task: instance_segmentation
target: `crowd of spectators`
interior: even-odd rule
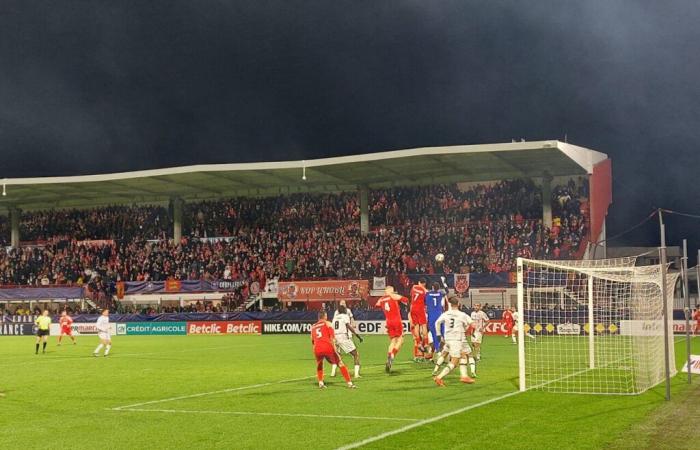
[[[476,273],[513,271],[517,256],[554,259],[574,258],[587,232],[587,184],[573,180],[552,189],[553,226],[543,226],[541,190],[530,180],[513,180],[488,184],[417,187],[375,191],[370,192],[370,214],[371,232],[365,235],[360,232],[359,205],[356,193],[326,194],[302,194],[260,199],[244,198],[189,204],[184,209],[183,238],[178,242],[166,239],[172,223],[166,207],[115,207],[84,210],[52,211],[23,214],[21,223],[23,240],[42,241],[40,245],[25,246],[19,249],[0,248],[0,284],[35,285],[67,284],[84,286],[95,296],[111,296],[110,287],[117,281],[162,281],[168,279],[243,279],[263,286],[268,278],[297,279],[338,277],[357,278],[405,273],[468,272]],[[444,253],[445,261],[438,266],[434,259],[435,253]],[[84,240],[110,240],[106,242],[88,242]]]
[[[172,228],[167,209],[159,206],[113,206],[104,208],[84,209],[57,210],[23,213],[20,222],[20,234],[25,241],[85,240],[116,240],[142,238],[147,239],[165,239]]]

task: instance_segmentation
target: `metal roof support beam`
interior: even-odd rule
[[[365,185],[359,187],[358,193],[359,191],[360,215],[360,229],[362,234],[367,234],[369,231],[369,211],[368,206],[369,188]]]
[[[543,225],[546,227],[551,228],[552,224],[552,187],[551,185],[553,178],[549,173],[545,171],[542,178],[542,185],[541,189],[543,210],[542,215]]]
[[[171,199],[171,203],[173,214],[173,241],[175,245],[180,242],[182,238],[182,225],[184,204],[184,200],[178,197],[176,197]]]
[[[20,222],[21,210],[14,206],[9,209],[10,216],[11,232],[11,245],[13,248],[18,249],[20,245]]]
[[[501,162],[509,168],[520,174],[521,176],[526,177],[527,175],[525,171],[516,165],[512,163],[502,156],[497,153],[493,152],[492,151],[491,156]]]
[[[179,181],[173,181],[165,179],[158,177],[151,178],[160,182],[169,184],[170,185],[174,185],[180,188],[185,187],[193,190],[194,191],[198,191],[196,190],[207,192],[218,195],[224,194],[220,191],[205,187],[201,186],[195,186],[188,183],[183,182]]]

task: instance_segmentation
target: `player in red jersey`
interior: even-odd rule
[[[515,323],[515,318],[513,314],[512,307],[508,307],[502,314],[502,319],[504,323],[504,327],[506,332],[506,337],[511,337],[513,342],[513,343],[517,343],[515,335],[513,332]]]
[[[349,388],[357,388],[352,382],[348,371],[339,356],[336,347],[335,336],[334,331],[330,323],[327,319],[327,314],[324,310],[319,313],[319,319],[311,328],[311,338],[313,349],[317,364],[317,376],[319,388],[325,388],[324,380],[323,361],[325,359],[330,363],[338,366]]]
[[[73,322],[73,320],[68,313],[64,310],[61,314],[59,323],[60,327],[60,334],[58,338],[58,342],[57,345],[60,346],[61,345],[62,337],[65,335],[69,336],[75,346],[76,340],[72,334],[72,330],[71,326]]]
[[[382,309],[385,315],[386,321],[386,328],[390,339],[390,343],[388,349],[387,360],[385,368],[386,372],[390,373],[395,356],[399,351],[403,343],[403,326],[399,302],[407,304],[408,300],[407,298],[395,293],[393,286],[386,286],[385,291],[385,295],[377,301],[376,306]]]
[[[693,332],[693,335],[696,335],[699,331],[700,333],[700,305],[696,305],[695,311],[693,312],[692,317],[696,322]]]
[[[414,347],[413,351],[415,360],[422,358],[431,358],[426,349],[429,347],[427,327],[427,319],[425,301],[425,297],[427,292],[425,279],[421,277],[416,285],[412,286],[410,293],[411,302],[409,319],[414,340]]]

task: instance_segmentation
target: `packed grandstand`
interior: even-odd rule
[[[543,226],[542,190],[528,178],[476,184],[457,184],[373,190],[369,193],[370,233],[360,233],[360,207],[357,193],[296,194],[262,198],[236,198],[186,203],[183,216],[183,237],[178,243],[171,240],[172,215],[166,206],[117,206],[78,210],[52,210],[22,213],[20,226],[23,245],[18,249],[4,246],[0,250],[0,283],[4,285],[85,285],[92,297],[110,297],[117,281],[208,280],[241,280],[265,285],[265,279],[363,278],[410,273],[496,273],[513,271],[517,256],[547,259],[567,259],[580,257],[589,232],[588,179],[577,177],[562,180],[551,189],[552,227]],[[1,218],[0,236],[7,241],[9,235],[7,218]],[[432,256],[439,252],[447,255],[439,268]]]

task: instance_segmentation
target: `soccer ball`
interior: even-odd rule
[[[445,258],[444,254],[440,253],[439,253],[435,255],[435,261],[438,262],[443,262]]]

